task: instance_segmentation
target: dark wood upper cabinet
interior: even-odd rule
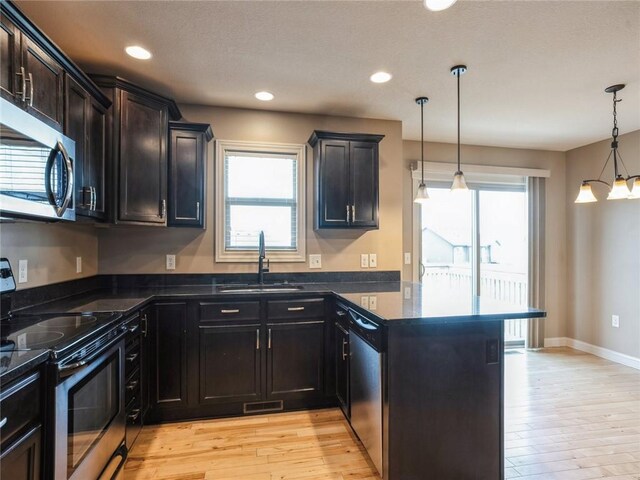
[[[41,48],[27,36],[23,35],[21,43],[22,47],[22,59],[26,77],[26,106],[29,113],[39,118],[54,127],[63,130],[63,105],[64,71],[62,67]]]
[[[315,229],[334,228],[356,228],[371,229],[378,228],[379,192],[379,142],[385,137],[381,135],[361,134],[348,134],[320,131],[314,131],[308,142],[314,150],[315,202]]]
[[[4,10],[0,19],[0,94],[5,98],[18,105],[23,104],[22,94],[21,45],[21,33],[13,22],[4,15]]]
[[[103,220],[105,214],[105,180],[106,174],[105,151],[105,109],[93,99],[91,95],[68,75],[65,80],[65,134],[76,142],[76,149],[74,163],[74,182],[76,214]]]
[[[168,217],[167,222],[169,226],[205,228],[206,187],[207,143],[213,139],[213,133],[209,124],[178,122],[170,122],[169,187],[169,194]]]
[[[107,159],[110,166],[108,177],[109,191],[107,197],[110,214],[110,220],[116,223],[166,226],[168,203],[167,193],[169,120],[179,120],[181,115],[175,103],[171,100],[144,89],[121,78],[108,76],[92,76],[94,80],[112,100],[113,106],[107,116]]]

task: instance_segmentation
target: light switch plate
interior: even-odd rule
[[[371,296],[369,296],[369,309],[373,311],[375,311],[377,308],[377,296],[373,295]]]
[[[369,266],[369,258],[368,254],[361,254],[361,262],[360,264],[361,268],[368,268]]]
[[[361,296],[360,303],[361,307],[367,309],[369,308],[369,297],[367,296]]]
[[[175,270],[176,266],[176,256],[174,255],[166,255],[166,270]]]
[[[28,260],[24,259],[23,260],[19,260],[19,268],[18,283],[24,283],[28,282]]]
[[[405,252],[404,255],[404,264],[406,265],[410,265],[411,263],[411,253],[409,252]]]
[[[618,315],[612,315],[612,327],[617,328],[619,328],[620,324],[620,320]]]
[[[370,254],[369,255],[369,267],[372,268],[377,268],[377,254],[373,253],[372,253]]]
[[[76,257],[76,273],[81,273],[82,271],[82,257]]]
[[[318,269],[322,268],[321,255],[319,254],[310,254],[309,257],[309,268],[312,269]]]

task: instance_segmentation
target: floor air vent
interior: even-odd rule
[[[277,401],[259,402],[248,403],[244,403],[243,409],[245,414],[256,413],[268,412],[283,411],[283,403],[282,399]]]

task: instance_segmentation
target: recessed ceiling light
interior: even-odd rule
[[[457,0],[424,0],[424,4],[426,8],[432,11],[440,11],[445,10],[449,8],[454,4],[455,4]]]
[[[267,91],[260,91],[255,93],[255,98],[262,101],[269,101],[273,100],[274,96],[273,94]]]
[[[145,60],[149,59],[153,56],[149,51],[142,47],[134,45],[135,46],[129,46],[125,48],[126,53],[130,56],[137,59]]]
[[[370,76],[370,80],[375,83],[385,83],[392,79],[392,75],[388,73],[383,71],[380,71],[375,73]]]

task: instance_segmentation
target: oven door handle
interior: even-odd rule
[[[57,367],[58,372],[61,378],[64,378],[72,375],[88,367],[91,362],[124,338],[128,330],[123,326],[121,326],[117,335],[103,346],[97,351],[93,353],[88,357],[77,362],[66,365],[62,365],[58,364]]]

